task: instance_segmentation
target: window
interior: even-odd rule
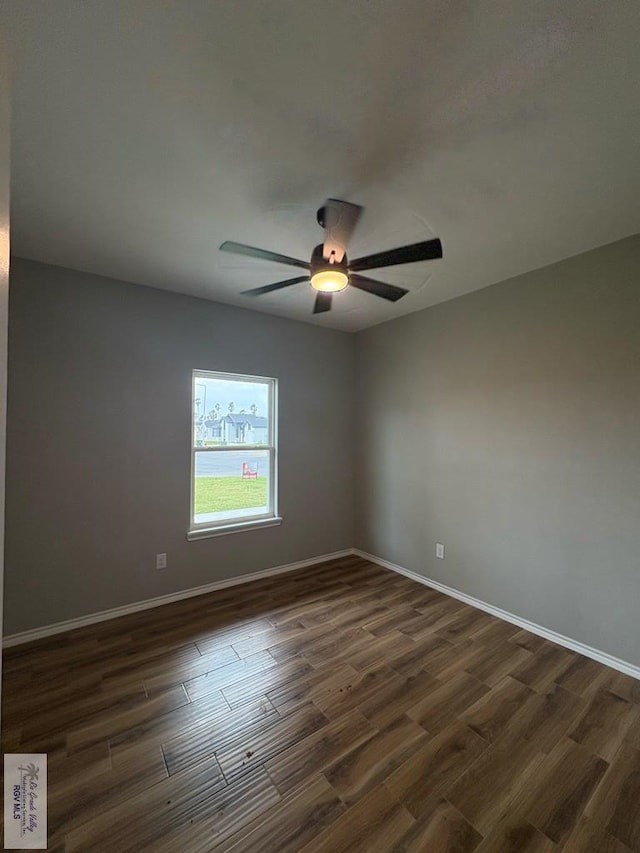
[[[192,381],[192,403],[193,409],[192,438],[191,516],[189,539],[280,523],[276,506],[276,401],[277,384],[276,379],[194,370]]]

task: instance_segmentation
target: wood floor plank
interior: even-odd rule
[[[113,768],[109,743],[105,740],[92,744],[88,747],[77,751],[69,755],[66,749],[48,753],[47,760],[47,773],[49,785],[53,782],[55,791],[61,790],[66,786],[71,788],[90,783],[96,777],[110,772]]]
[[[258,652],[267,650],[281,643],[292,640],[304,634],[307,630],[301,621],[295,620],[282,626],[275,626],[271,625],[269,629],[253,635],[243,636],[233,640],[231,647],[240,658],[249,658]]]
[[[253,738],[257,736],[273,722],[280,719],[278,712],[265,696],[236,710],[227,709],[220,713],[207,714],[175,736],[162,742],[162,748],[167,768],[169,774],[173,774],[194,765],[229,746],[240,738]]]
[[[214,678],[217,671],[221,677],[232,670],[234,664],[240,665],[244,662],[247,666],[251,664],[253,658],[248,658],[242,661],[231,646],[222,646],[183,666],[172,667],[163,667],[152,674],[145,677],[143,682],[149,696],[174,685],[184,683],[199,676],[208,674]],[[266,665],[271,665],[270,660]]]
[[[583,816],[577,827],[566,842],[561,848],[562,853],[635,853],[631,849],[599,827],[590,819]]]
[[[206,639],[199,640],[197,644],[201,654],[205,656],[209,653],[215,654],[218,649],[228,647],[239,641],[243,641],[259,635],[273,633],[274,627],[267,617],[253,620],[235,620],[223,628],[211,632]]]
[[[21,736],[25,743],[45,745],[54,743],[60,737],[76,727],[98,722],[102,719],[146,705],[149,699],[142,683],[134,685],[128,682],[103,693],[99,688],[64,702],[55,702],[47,709],[41,709],[35,714],[24,714],[21,729]]]
[[[524,662],[513,670],[511,674],[516,679],[542,693],[547,691],[551,686],[571,665],[575,658],[576,654],[547,641],[532,659]]]
[[[340,590],[329,592],[316,591],[316,593],[305,600],[295,598],[292,603],[272,607],[269,612],[269,620],[276,626],[282,626],[299,620],[302,621],[328,610],[327,602],[333,599],[336,603],[331,606],[331,613],[342,612],[351,607],[350,599],[347,608],[341,600],[341,591],[344,596],[349,597],[353,590],[347,584]],[[320,627],[328,620],[321,619],[319,624],[306,626],[309,628]],[[283,593],[286,601],[286,593]]]
[[[351,685],[344,689],[340,688],[332,689],[316,699],[316,704],[324,714],[332,720],[347,712],[355,708],[374,696],[382,687],[390,685],[398,685],[403,683],[403,678],[385,665],[379,665],[371,669],[358,674]]]
[[[492,618],[483,611],[471,608],[467,609],[465,608],[461,614],[436,631],[437,635],[451,642],[466,642],[471,634],[492,623]]]
[[[124,711],[118,711],[108,716],[102,717],[95,722],[72,729],[68,734],[66,740],[68,750],[72,751],[112,737],[135,726],[141,722],[158,717],[190,702],[183,685],[180,684],[154,696],[144,702]]]
[[[358,743],[354,741],[342,749],[342,754],[324,770],[324,774],[345,803],[353,804],[386,779],[395,770],[411,757],[420,746],[429,740],[429,736],[422,727],[405,716],[395,719],[379,732],[375,729]]]
[[[586,707],[585,700],[555,684],[546,693],[538,694],[527,702],[526,707],[518,711],[516,724],[522,737],[526,740],[535,742],[536,747],[542,752],[549,753],[566,734],[571,726],[581,717]]]
[[[313,672],[313,667],[307,660],[299,656],[285,659],[278,667],[270,667],[251,675],[246,675],[240,680],[234,680],[230,683],[221,687],[222,694],[231,708],[238,708],[260,696],[275,692],[279,688],[296,679],[305,677]]]
[[[387,661],[387,665],[403,676],[413,676],[422,671],[427,671],[430,661],[437,660],[437,656],[446,652],[453,654],[454,646],[446,641],[428,632],[424,638],[414,640],[414,647],[393,656]]]
[[[465,769],[474,763],[487,747],[486,741],[462,723],[456,721],[438,735],[425,743],[406,761],[386,779],[385,785],[407,808],[415,818],[423,817],[426,810],[430,809],[434,796],[439,796],[458,779]]]
[[[358,675],[357,671],[348,664],[339,659],[334,664],[326,664],[310,670],[294,679],[290,679],[273,687],[267,686],[266,696],[281,715],[287,714],[301,705],[308,704],[333,691],[349,689]]]
[[[366,647],[358,651],[348,653],[345,657],[346,661],[357,670],[361,671],[369,669],[377,664],[384,664],[388,659],[413,649],[416,643],[409,637],[397,630],[371,638]]]
[[[607,690],[600,689],[595,694],[585,712],[574,727],[569,732],[569,737],[578,743],[582,744],[595,754],[599,755],[607,761],[611,761],[622,743],[628,730],[639,716],[639,708]]]
[[[98,669],[104,686],[115,681],[119,686],[128,681],[141,682],[163,672],[182,672],[185,667],[202,660],[202,656],[195,643],[187,643],[174,648],[159,643],[156,647],[142,648],[139,653],[133,654],[130,646],[124,653],[112,656],[110,661],[108,648],[103,654],[103,660]],[[211,669],[237,659],[237,655],[228,647],[217,655],[210,657]],[[93,662],[89,667],[88,672],[96,672],[96,666]],[[186,679],[178,679],[178,682]]]
[[[324,635],[311,647],[305,648],[304,657],[314,666],[322,666],[329,662],[358,652],[366,648],[374,636],[362,627],[343,631],[337,629]]]
[[[513,638],[519,633],[520,629],[515,625],[497,618],[493,618],[486,624],[470,635],[470,637],[474,642],[482,645],[493,646],[509,640]]]
[[[300,853],[337,853],[337,851],[349,851],[349,853],[370,853],[374,850],[378,853],[391,853],[397,843],[413,824],[413,819],[407,810],[381,785],[370,792],[300,850]]]
[[[398,718],[404,716],[408,709],[412,707],[414,703],[426,694],[430,694],[439,686],[439,682],[426,672],[421,672],[414,676],[396,678],[392,679],[372,696],[360,703],[360,710],[372,723],[380,729],[385,727]]]
[[[375,618],[370,622],[365,623],[363,627],[371,634],[375,636],[380,636],[398,630],[402,630],[403,625],[408,623],[418,624],[416,620],[422,620],[422,615],[418,610],[409,607],[403,608],[391,608],[387,613]]]
[[[369,604],[363,605],[356,604],[350,610],[335,615],[331,620],[333,625],[342,630],[348,630],[363,627],[369,622],[381,616],[389,613],[389,608],[377,600]]]
[[[635,704],[640,704],[640,680],[634,678],[624,673],[614,671],[604,667],[610,679],[607,683],[607,689],[624,699]]]
[[[265,762],[265,767],[280,792],[284,793],[302,783],[312,775],[342,760],[343,756],[348,755],[361,744],[374,738],[377,731],[358,710],[354,710],[341,717],[336,721],[327,724],[298,742],[274,758]]]
[[[279,795],[263,769],[259,769],[233,786],[226,786],[215,759],[210,759],[185,772],[174,775],[80,826],[66,836],[66,853],[85,853],[89,849],[94,853],[135,853],[146,848],[156,849],[170,836],[181,835],[188,825],[191,831],[208,838],[209,844],[221,842],[248,820],[265,811],[279,800]]]
[[[447,646],[433,651],[424,665],[424,670],[443,682],[456,675],[471,663],[477,652],[477,648],[470,639],[464,642],[458,637],[458,643],[454,644],[447,641]]]
[[[515,715],[523,712],[526,706],[536,695],[533,690],[507,676],[492,690],[479,699],[476,703],[459,715],[460,719],[474,731],[489,742],[493,742],[503,737],[506,726],[512,722]]]
[[[291,657],[297,657],[313,650],[316,643],[329,636],[336,630],[335,626],[331,623],[324,623],[321,625],[307,630],[303,636],[296,636],[275,645],[270,648],[270,653],[276,661],[281,662]]]
[[[466,665],[464,670],[490,687],[494,687],[519,666],[531,660],[534,655],[526,650],[505,641],[482,647],[477,650]]]
[[[179,673],[180,681],[185,684],[187,692],[192,700],[213,691],[218,690],[277,667],[277,663],[269,652],[265,650],[243,659],[238,658],[232,662],[220,667],[209,667],[209,657],[202,657],[199,663],[185,668]],[[165,677],[161,675],[152,680],[148,679],[144,683],[150,691],[160,687],[176,675],[170,674]]]
[[[544,757],[532,744],[517,738],[505,741],[500,740],[488,746],[484,752],[458,780],[445,788],[444,795],[483,836],[487,834],[515,797],[529,782],[542,762]]]
[[[346,807],[323,776],[317,776],[303,785],[299,786],[270,810],[267,820],[259,818],[249,827],[249,831],[240,833],[230,839],[231,844],[216,848],[235,853],[243,853],[254,850],[263,853],[297,853],[321,831],[335,822],[345,812]]]
[[[423,619],[418,623],[404,626],[403,632],[407,634],[417,641],[431,634],[438,636],[438,631],[464,614],[465,605],[454,599],[441,598],[425,607],[415,606],[423,615]],[[447,639],[441,636],[440,639]]]
[[[56,776],[48,774],[48,830],[50,842],[62,839],[75,828],[93,819],[97,819],[139,794],[143,794],[155,785],[166,779],[168,775],[160,747],[155,745],[144,744],[130,748],[126,753],[112,756],[112,770],[97,775],[88,780],[81,777],[75,779],[65,778],[60,785]]]
[[[582,697],[590,694],[601,687],[607,687],[612,680],[613,671],[593,660],[582,656],[577,656],[567,669],[556,678],[555,683],[568,690]],[[604,679],[607,683],[603,684]]]
[[[179,706],[174,710],[158,716],[145,718],[134,722],[130,727],[111,736],[109,742],[112,755],[124,753],[133,747],[147,743],[159,745],[187,727],[198,724],[210,716],[226,713],[230,708],[220,691],[207,694],[194,702]]]
[[[475,853],[554,853],[559,849],[557,845],[535,827],[515,809],[508,811],[497,821],[477,848]]]
[[[423,612],[437,602],[443,602],[449,600],[447,596],[437,590],[423,587],[423,586],[414,584],[410,587],[401,582],[397,582],[394,586],[394,592],[388,598],[395,596],[397,600],[404,602],[420,612]]]
[[[530,788],[527,797],[531,804],[527,809],[527,815],[531,823],[558,845],[565,842],[575,827],[585,807],[607,771],[608,763],[565,737],[549,755],[539,770],[536,784]]]
[[[330,622],[338,613],[343,613],[351,609],[352,605],[350,597],[348,600],[341,601],[335,600],[326,606],[321,606],[300,614],[299,620],[308,630]],[[289,624],[282,622],[283,626]]]
[[[522,630],[509,638],[509,642],[515,643],[533,653],[536,654],[545,649],[547,645],[547,640],[540,636],[532,633],[526,630]]]
[[[445,800],[434,800],[433,808],[413,825],[394,848],[394,853],[444,853],[471,853],[478,850],[482,837],[465,819],[458,811]],[[521,853],[521,848],[514,849],[512,853]],[[495,847],[490,852],[495,853]]]
[[[638,806],[640,802],[640,751],[624,743],[615,757],[601,783],[585,810],[585,815],[590,821],[590,830],[583,835],[595,836],[599,832],[604,831],[635,852],[640,849],[640,810]],[[578,842],[574,839],[574,847]]]
[[[640,716],[637,716],[625,733],[624,742],[640,750]]]
[[[218,751],[216,755],[226,779],[230,781],[240,775],[245,774],[255,767],[264,764],[270,759],[323,727],[328,719],[312,704],[297,709],[287,716],[269,720],[257,730],[242,732],[240,737]]]
[[[432,691],[428,693],[408,709],[407,714],[422,725],[431,734],[438,734],[446,728],[458,717],[484,695],[490,692],[490,688],[462,670],[460,673],[443,683],[437,680],[437,687]]]

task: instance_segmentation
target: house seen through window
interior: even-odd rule
[[[192,531],[267,521],[276,516],[276,379],[194,370],[192,393],[193,412],[191,526]]]

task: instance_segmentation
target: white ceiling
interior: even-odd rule
[[[2,13],[13,52],[12,249],[17,255],[352,331],[402,315],[640,231],[640,4],[635,0],[301,0],[16,0],[4,0]],[[373,277],[408,286],[412,292],[396,305],[351,289],[335,296],[333,312],[312,318],[313,291],[304,284],[251,301],[238,291],[297,275],[294,269],[219,253],[218,244],[229,238],[307,259],[321,237],[314,211],[328,195],[364,204],[366,211],[350,250],[351,257],[439,235],[444,245],[444,260],[379,271]]]

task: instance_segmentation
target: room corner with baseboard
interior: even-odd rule
[[[360,484],[356,547],[636,666],[640,665],[640,626],[634,616],[638,587],[638,496],[637,461],[640,455],[638,354],[640,239],[636,236],[361,333],[358,337],[358,411],[362,419],[356,462]],[[436,559],[436,542],[446,543],[445,560]]]
[[[335,447],[328,425],[347,436],[352,418],[353,336],[171,293],[16,259],[12,270],[8,461],[6,617],[5,634],[14,634],[243,575],[350,548],[353,544],[352,455],[345,441]],[[187,541],[190,467],[189,426],[191,374],[194,365],[278,376],[280,385],[279,415],[282,425],[279,436],[279,504],[283,526],[194,542]],[[34,383],[43,404],[56,418],[21,428],[30,418]],[[95,389],[98,381],[105,392],[104,406],[79,389]],[[167,551],[169,564],[162,573],[155,569],[154,554]],[[36,517],[38,536],[29,535]]]

